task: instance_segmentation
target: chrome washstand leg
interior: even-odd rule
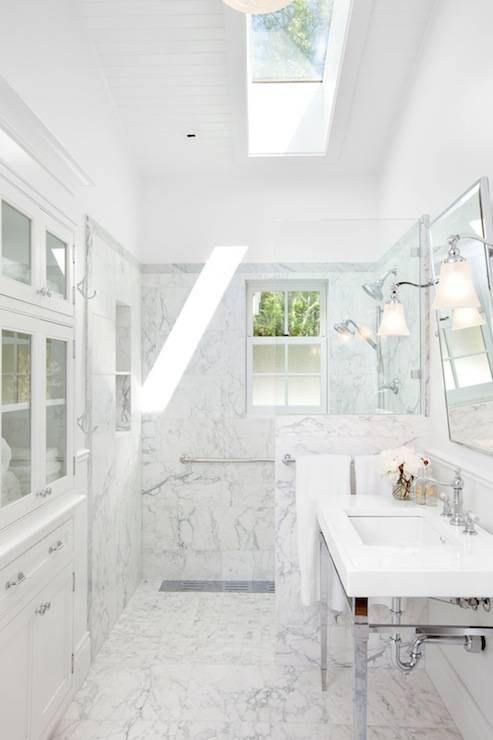
[[[321,638],[320,642],[321,646],[321,685],[323,693],[327,691],[328,648],[328,597],[329,563],[329,555],[326,543],[322,534],[320,534],[320,622]]]
[[[355,598],[353,602],[353,724],[353,740],[367,740],[367,715],[368,693],[368,642],[369,636],[368,613],[368,600],[364,598]]]

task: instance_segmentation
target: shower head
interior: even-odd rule
[[[348,337],[353,336],[357,332],[361,338],[375,350],[378,351],[378,345],[371,337],[368,331],[361,327],[351,319],[347,319],[337,323],[334,325],[333,329],[343,336]]]
[[[373,281],[370,281],[362,285],[363,290],[372,298],[376,301],[379,302],[384,301],[383,288],[386,280],[391,274],[395,276],[397,275],[397,268],[392,268],[382,277]]]
[[[338,323],[334,324],[334,330],[340,334],[344,336],[349,336],[355,334],[355,324],[350,320],[345,320]]]

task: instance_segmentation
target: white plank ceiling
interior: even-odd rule
[[[247,145],[244,130],[246,113],[245,88],[246,73],[245,28],[239,14],[225,8],[222,0],[77,0],[112,96],[126,130],[137,165],[143,173],[159,175],[189,169],[210,169],[226,167],[263,169],[266,165],[257,160],[247,161]],[[414,69],[435,0],[357,0],[359,9],[368,8],[368,22],[360,33],[349,34],[348,59],[353,58],[343,71],[328,154],[325,160],[306,158],[306,168],[324,167],[351,172],[376,172],[381,166],[413,80]],[[269,167],[283,168],[281,160],[270,160]],[[195,139],[187,139],[187,133],[197,134]]]
[[[151,171],[169,163],[170,167],[190,160],[205,163],[231,157],[232,106],[230,93],[223,7],[221,0],[79,0],[79,4],[114,101],[120,113],[141,169]],[[195,139],[186,138],[188,133],[197,134]]]

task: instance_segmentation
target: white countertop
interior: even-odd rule
[[[478,536],[463,535],[463,527],[452,527],[446,518],[440,516],[441,506],[433,507],[421,506],[411,502],[401,502],[382,496],[361,496],[336,496],[319,500],[317,508],[318,520],[347,595],[356,597],[485,597],[493,595],[493,535],[478,527]],[[424,517],[438,535],[438,541],[443,536],[443,544],[412,546],[369,545],[364,543],[351,521],[353,516],[396,517]]]

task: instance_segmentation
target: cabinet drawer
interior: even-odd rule
[[[0,570],[0,616],[15,607],[27,598],[32,598],[33,590],[43,585],[45,579],[55,574],[64,566],[72,560],[74,547],[73,540],[73,521],[69,520],[41,540],[7,566]]]

